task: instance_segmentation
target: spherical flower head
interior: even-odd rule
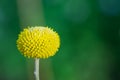
[[[50,28],[46,27],[37,26],[35,27],[29,27],[24,29],[19,35],[17,41],[17,47],[20,52],[26,57],[31,58],[47,58],[51,56],[55,55],[55,54],[58,50],[58,49],[60,46],[60,39],[58,33],[57,33]]]

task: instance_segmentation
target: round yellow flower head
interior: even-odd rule
[[[60,40],[59,36],[56,32],[51,29],[47,27],[36,26],[36,27],[25,28],[19,35],[17,42],[18,51],[19,49],[21,53],[25,56],[29,58],[47,58],[51,56],[55,55],[55,54],[58,50],[58,49],[60,46]]]

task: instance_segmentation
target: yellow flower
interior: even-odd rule
[[[60,40],[59,36],[56,32],[51,29],[47,27],[36,26],[34,27],[26,28],[19,34],[17,42],[17,46],[19,51],[25,56],[29,58],[47,58],[51,56],[55,55],[55,54],[58,50],[58,49],[60,46]]]

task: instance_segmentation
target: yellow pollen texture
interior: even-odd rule
[[[50,28],[46,27],[36,26],[37,27],[33,27],[25,28],[19,35],[17,41],[17,47],[20,52],[26,57],[31,58],[47,58],[51,56],[55,55],[55,54],[58,50],[58,49],[60,46],[60,39],[58,34]]]

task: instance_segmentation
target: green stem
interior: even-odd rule
[[[34,72],[35,80],[40,80],[39,77],[39,59],[36,58],[35,61],[35,67]]]

